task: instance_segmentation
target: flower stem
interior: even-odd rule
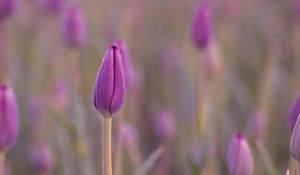
[[[112,175],[112,166],[111,149],[111,133],[112,121],[112,117],[110,116],[104,116],[102,136],[102,169],[103,175]]]
[[[1,152],[0,150],[0,175],[4,175],[4,168],[5,166],[4,167],[5,161],[5,152],[3,151]]]
[[[123,148],[122,137],[121,128],[122,118],[120,115],[117,119],[116,117],[115,124],[117,129],[116,130],[117,133],[115,139],[114,159],[114,164],[113,162],[114,170],[114,175],[121,175],[122,169],[121,162],[122,164]],[[123,112],[124,112],[124,110],[120,111]]]

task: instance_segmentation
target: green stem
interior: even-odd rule
[[[110,116],[104,116],[102,136],[102,169],[103,175],[112,175],[112,166],[111,149],[111,133],[112,121],[112,117]]]

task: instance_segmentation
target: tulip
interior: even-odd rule
[[[295,159],[299,162],[300,162],[300,139],[299,135],[300,131],[300,120],[298,116],[296,123],[294,127],[290,141],[290,152]]]
[[[122,104],[124,100],[125,86],[125,81],[121,56],[120,51],[118,47],[114,45],[110,46],[103,59],[101,64],[95,81],[93,98],[94,104],[96,108],[104,117],[111,116],[120,109]]]
[[[112,115],[120,109],[123,102],[124,101],[125,85],[124,69],[122,64],[122,60],[120,51],[118,47],[114,45],[110,46],[103,59],[99,69],[97,75],[95,82],[93,94],[93,98],[94,104],[97,110],[102,114],[104,118],[102,132],[102,144],[103,142],[102,151],[102,169],[103,175],[112,175],[112,169],[111,146],[111,135]]]
[[[63,24],[63,38],[66,44],[71,47],[74,48],[78,48],[82,47],[86,40],[86,31],[85,20],[82,12],[79,8],[75,7],[71,7],[67,12],[64,19]]]
[[[290,106],[288,113],[288,127],[290,131],[291,132],[292,132],[294,127],[299,114],[300,114],[300,91],[299,91],[296,96],[291,105]]]
[[[157,115],[155,120],[154,125],[157,136],[158,136],[163,140],[169,140],[173,138],[175,134],[175,124],[174,117],[171,111],[165,109],[165,110],[160,111]]]
[[[0,0],[0,19],[1,19],[5,18],[9,16],[15,11],[16,5],[16,0]]]
[[[266,119],[265,112],[261,109],[257,109],[251,114],[249,123],[248,124],[248,130],[251,135],[254,139],[261,139],[265,136],[266,128]]]
[[[19,114],[17,104],[14,95],[13,91],[6,85],[0,85],[0,175],[3,175],[4,171],[5,154],[13,145],[16,141],[18,135],[19,127]]]
[[[241,133],[234,133],[232,137],[229,146],[227,156],[227,165],[228,171],[230,175],[251,175],[253,172],[253,160],[251,151],[247,141]]]
[[[212,14],[210,6],[207,4],[199,4],[196,8],[194,16],[192,20],[191,32],[191,36],[193,40],[196,47],[201,48],[206,48],[208,45],[212,37]]]
[[[44,144],[36,144],[33,148],[32,152],[31,153],[31,158],[30,160],[33,167],[37,172],[42,173],[49,172],[53,166],[54,161],[52,153],[48,145]]]
[[[17,104],[14,95],[12,91],[8,86],[4,85],[0,85],[0,152],[9,150],[16,141],[18,135],[19,127],[19,114]]]

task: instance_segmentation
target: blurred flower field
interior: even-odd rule
[[[108,167],[111,162],[113,175],[278,175],[286,174],[300,175],[300,120],[298,116],[300,112],[300,0],[128,0],[0,0],[0,175],[111,175]],[[108,118],[112,124],[111,133],[107,127]],[[111,138],[111,145],[107,142]]]

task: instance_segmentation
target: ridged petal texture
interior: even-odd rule
[[[300,162],[300,121],[299,116],[297,120],[294,128],[292,134],[290,141],[290,152],[291,154],[294,158],[295,159],[299,162]]]
[[[113,45],[114,46],[110,46],[103,59],[96,77],[94,88],[94,94],[93,98],[94,104],[98,111],[102,113],[104,117],[105,116],[111,115],[119,110],[124,100],[125,86],[125,81],[121,56],[120,51],[117,46]]]
[[[288,125],[290,132],[292,132],[294,127],[299,114],[300,114],[300,90],[297,94],[297,95],[293,101],[289,109],[288,116]]]
[[[86,29],[84,17],[81,11],[78,7],[71,7],[66,14],[63,25],[63,36],[66,43],[71,47],[82,47],[85,42],[86,38]]]
[[[212,33],[212,14],[211,9],[209,5],[205,3],[202,3],[197,6],[192,22],[191,31],[191,36],[195,44],[198,48],[203,48],[207,47],[208,44],[211,39]]]
[[[253,171],[253,160],[251,151],[249,146],[243,135],[240,133],[234,133],[231,139],[228,150],[227,157],[227,166],[229,174],[230,175],[252,175]]]
[[[0,85],[0,151],[7,151],[15,142],[16,141],[19,129],[19,114],[16,101],[14,95],[12,91],[8,86],[4,85]]]

